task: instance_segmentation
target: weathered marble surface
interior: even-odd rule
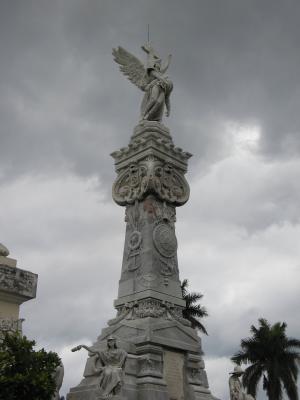
[[[51,400],[60,400],[61,398],[59,392],[62,386],[64,375],[64,367],[62,361],[56,368],[56,369],[53,375],[55,381],[56,387],[55,392],[53,395]]]
[[[114,303],[117,312],[116,317],[109,321],[92,347],[86,365],[83,379],[79,385],[71,389],[67,400],[96,400],[98,380],[95,354],[105,350],[107,338],[111,335],[115,336],[119,347],[128,353],[124,369],[124,383],[121,394],[111,397],[115,400],[212,400],[202,357],[201,341],[196,332],[182,316],[182,310],[185,305],[182,297],[177,256],[178,244],[175,231],[176,217],[176,207],[182,205],[188,200],[189,188],[184,176],[187,171],[187,163],[192,154],[175,147],[168,129],[158,122],[144,121],[135,128],[128,147],[122,149],[112,154],[118,176],[113,187],[113,197],[117,204],[124,206],[126,228],[122,268],[118,296]]]
[[[72,349],[73,352],[83,348],[88,351],[91,358],[90,368],[85,372],[85,376],[97,377],[97,390],[95,393],[96,399],[104,399],[112,397],[121,396],[121,392],[123,384],[124,368],[127,356],[127,352],[117,347],[116,338],[110,335],[107,339],[107,348],[104,350],[89,347],[85,345],[79,345]]]
[[[231,400],[254,400],[254,399],[251,395],[246,393],[243,389],[240,379],[244,372],[240,366],[234,366],[234,371],[230,373],[229,383],[230,399]]]
[[[31,272],[15,267],[8,265],[6,257],[5,263],[0,261],[0,298],[5,299],[14,298],[17,302],[21,303],[25,301],[33,298],[36,296],[37,284],[37,275]]]
[[[99,383],[99,365],[97,364],[106,348],[106,340],[112,335],[117,338],[118,347],[128,354],[124,366],[124,379],[121,393],[106,393],[114,400],[208,400],[214,399],[210,392],[202,354],[201,340],[188,321],[183,318],[182,311],[185,306],[181,290],[177,254],[178,244],[175,231],[176,215],[176,207],[182,206],[188,201],[190,192],[188,183],[185,176],[191,154],[174,145],[170,132],[161,122],[164,108],[169,115],[170,107],[169,97],[174,85],[165,74],[171,58],[164,64],[155,50],[148,43],[143,49],[147,54],[147,61],[145,66],[134,56],[121,47],[113,50],[114,59],[120,66],[120,70],[139,88],[145,92],[141,108],[141,121],[135,128],[128,145],[110,154],[114,157],[117,176],[112,189],[112,195],[115,202],[125,208],[125,217],[126,229],[121,276],[119,283],[118,296],[114,303],[117,312],[115,316],[102,331],[96,342],[89,348],[85,347],[89,352],[83,379],[78,386],[71,389],[67,400],[97,400]]]

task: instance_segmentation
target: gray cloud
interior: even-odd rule
[[[206,321],[210,336],[203,339],[212,391],[222,397],[227,397],[228,359],[237,348],[241,338],[248,335],[250,325],[263,315],[273,321],[286,320],[291,337],[299,332],[298,312],[299,252],[296,240],[299,236],[299,153],[300,149],[299,118],[299,80],[300,58],[298,49],[300,5],[295,1],[179,1],[65,1],[2,1],[0,8],[0,47],[1,61],[0,84],[0,185],[2,242],[8,246],[21,267],[39,274],[38,298],[22,306],[22,315],[26,318],[25,333],[37,339],[38,343],[61,354],[67,367],[64,392],[79,382],[85,357],[70,354],[70,346],[80,341],[93,341],[114,313],[112,303],[116,296],[121,262],[124,230],[123,209],[114,205],[110,197],[110,188],[115,175],[109,154],[116,149],[125,146],[136,123],[142,94],[123,77],[112,60],[111,48],[120,45],[142,58],[140,46],[146,39],[147,24],[150,23],[151,39],[162,55],[174,53],[169,72],[175,86],[172,98],[172,116],[164,122],[169,126],[177,145],[193,153],[188,178],[191,185],[191,198],[188,204],[178,210],[177,230],[181,276],[189,278],[193,289],[204,293],[204,302],[211,315]],[[232,124],[240,127],[238,133]]]
[[[141,93],[122,77],[111,58],[111,48],[120,44],[141,57],[140,45],[145,40],[147,23],[151,24],[151,38],[163,54],[172,51],[175,57],[169,71],[176,85],[172,101],[173,115],[168,123],[179,145],[192,150],[207,166],[224,156],[222,133],[219,122],[230,120],[238,120],[246,124],[253,121],[262,127],[261,153],[268,157],[289,157],[299,155],[299,86],[297,76],[300,61],[297,49],[299,6],[297,2],[247,2],[190,1],[184,4],[178,1],[111,2],[84,1],[45,2],[3,2],[1,14],[1,109],[1,161],[4,177],[11,178],[30,171],[58,172],[65,166],[82,175],[97,174],[111,181],[112,175],[107,156],[109,152],[126,143],[137,120]],[[189,123],[196,120],[197,127]]]

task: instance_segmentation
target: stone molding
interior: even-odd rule
[[[131,138],[131,142],[138,137],[143,138],[146,134],[146,137],[150,133],[157,136],[159,138],[163,137],[168,141],[172,142],[172,139],[170,133],[169,128],[164,125],[163,123],[156,121],[148,121],[144,120],[139,123],[139,124],[135,126],[132,137]]]
[[[158,299],[152,298],[145,298],[138,301],[130,302],[118,307],[116,307],[117,311],[117,316],[113,319],[108,322],[109,326],[115,325],[124,319],[130,320],[146,318],[150,317],[155,318],[162,318],[168,320],[175,320],[186,326],[190,326],[190,322],[184,318],[183,319],[182,313],[183,307],[181,307],[169,302],[165,302]]]
[[[120,164],[134,154],[137,154],[144,150],[149,146],[155,148],[166,155],[167,157],[177,159],[185,171],[187,166],[187,161],[192,155],[191,153],[183,151],[180,147],[175,147],[174,145],[168,129],[160,123],[151,122],[151,124],[140,124],[135,127],[134,133],[128,146],[114,152],[110,154],[115,160],[117,172],[120,168]]]
[[[9,298],[16,299],[19,303],[36,297],[37,281],[37,275],[31,272],[22,269],[1,264],[0,267],[0,298],[9,299]]]

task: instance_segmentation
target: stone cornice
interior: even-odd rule
[[[172,139],[167,128],[157,122],[151,122],[145,123],[145,121],[135,128],[134,133],[128,146],[110,154],[115,160],[115,168],[118,175],[113,186],[113,198],[117,204],[124,206],[128,204],[133,204],[136,200],[141,201],[149,194],[154,194],[160,200],[176,206],[180,206],[186,203],[189,197],[189,187],[184,175],[187,171],[187,166],[188,160],[192,155],[178,147],[174,146]]]
[[[160,123],[156,122],[148,122],[144,121],[144,122],[136,126],[128,146],[112,153],[111,154],[115,161],[115,167],[117,172],[126,167],[134,159],[137,161],[149,154],[156,155],[160,158],[175,165],[185,173],[187,169],[187,161],[192,155],[191,153],[184,151],[179,147],[175,147],[171,136],[168,129]]]
[[[20,304],[25,301],[29,300],[36,297],[37,282],[38,276],[33,273],[19,268],[8,266],[9,265],[0,264],[0,299]]]

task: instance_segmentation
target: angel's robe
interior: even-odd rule
[[[104,351],[99,352],[99,360],[103,366],[100,376],[99,384],[103,396],[107,396],[111,394],[114,390],[116,388],[122,384],[123,371],[123,367],[127,356],[127,354],[124,350],[117,348],[112,349],[108,349]]]
[[[96,379],[95,384],[97,383],[102,397],[104,398],[114,394],[121,385],[123,380],[123,370],[127,355],[126,351],[118,348],[108,348],[102,351],[91,347],[90,352],[90,356],[88,359],[84,373],[84,377],[89,379],[92,378]]]

